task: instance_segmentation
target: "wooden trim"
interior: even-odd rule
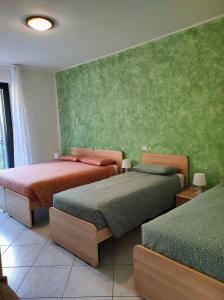
[[[92,156],[94,152],[94,148],[84,148],[76,147],[72,147],[71,150],[71,155],[78,156]]]
[[[139,245],[134,248],[134,272],[135,286],[140,296],[146,299],[159,300],[172,300],[176,299],[187,300],[224,300],[224,283],[221,282],[203,274],[193,269],[168,258],[140,245]]]
[[[98,244],[102,241],[106,239],[112,235],[107,227],[99,231],[97,231],[96,227],[92,224],[83,220],[70,215],[59,210],[55,208],[51,207],[49,211],[50,219],[50,235],[53,241],[81,258],[87,262],[91,265],[95,267],[98,265],[99,261]]]
[[[188,186],[188,159],[186,156],[180,155],[163,154],[149,153],[143,153],[141,157],[141,162],[144,163],[159,164],[163,165],[176,167],[183,175],[184,173],[184,183],[186,189]]]
[[[8,214],[16,219],[23,224],[30,228],[32,227],[32,215],[30,205],[30,200],[26,197],[25,197],[7,189],[5,189],[6,205],[6,209]]]
[[[176,207],[180,206],[188,202],[189,201],[191,200],[189,199],[178,197],[176,195]]]
[[[31,228],[33,224],[32,217],[32,210],[35,208],[39,208],[40,206],[39,201],[31,202],[30,199],[12,191],[7,189],[5,189],[5,194],[6,210],[9,215],[13,217],[26,226],[30,228]]]
[[[105,149],[89,148],[84,148],[72,147],[71,150],[71,154],[81,156],[79,155],[86,156],[95,156],[93,155],[100,156],[106,158],[110,158],[115,160],[118,167],[119,173],[122,173],[122,165],[123,155],[122,151]]]
[[[105,228],[97,232],[97,242],[99,243],[111,237],[112,235],[112,233],[110,229],[109,228]]]
[[[17,220],[21,223],[30,228],[33,226],[33,222],[32,213],[33,210],[41,207],[40,202],[38,201],[32,201],[27,197],[21,195],[17,193],[0,186],[0,207],[3,211],[8,213],[9,215]]]

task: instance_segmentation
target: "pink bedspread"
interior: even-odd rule
[[[0,171],[0,185],[5,187],[10,190],[27,197],[32,201],[39,201],[42,207],[47,207],[52,206],[53,194],[78,186],[100,180],[114,175],[114,169],[113,165],[103,166],[95,166],[79,162],[61,161],[55,161],[51,162],[43,163],[33,165],[8,169]]]

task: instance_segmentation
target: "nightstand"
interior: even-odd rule
[[[199,189],[193,188],[195,187],[191,187],[187,189],[186,189],[181,192],[177,194],[176,195],[176,207],[181,205],[191,200],[200,194],[198,190]]]

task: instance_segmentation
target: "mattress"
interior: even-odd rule
[[[79,162],[63,161],[53,161],[51,162],[43,163],[20,167],[2,170],[0,172],[0,185],[10,190],[29,198],[32,201],[39,201],[42,207],[48,207],[52,205],[53,195],[54,194],[70,188],[93,182],[109,177],[115,174],[113,165],[103,166],[95,166]]]
[[[224,281],[224,184],[220,184],[215,187],[200,195],[189,202],[150,222],[142,225],[142,244],[146,247],[174,260],[197,270],[219,280]]]
[[[98,230],[109,226],[114,236],[119,237],[147,220],[156,216],[162,212],[175,206],[175,194],[181,190],[179,177],[175,175],[162,176],[160,175],[155,175],[132,171],[128,173],[115,176],[104,180],[65,191],[54,195],[53,202],[53,206],[58,209],[69,214],[94,224]]]

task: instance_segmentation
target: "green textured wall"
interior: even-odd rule
[[[61,134],[61,143],[63,152],[68,152],[71,145],[120,149],[135,162],[139,159],[141,152],[140,148],[142,144],[150,145],[153,152],[179,154],[187,155],[190,159],[190,174],[197,171],[206,172],[210,187],[224,178],[224,39],[224,17],[217,20],[167,37],[121,53],[64,71],[56,73]]]

